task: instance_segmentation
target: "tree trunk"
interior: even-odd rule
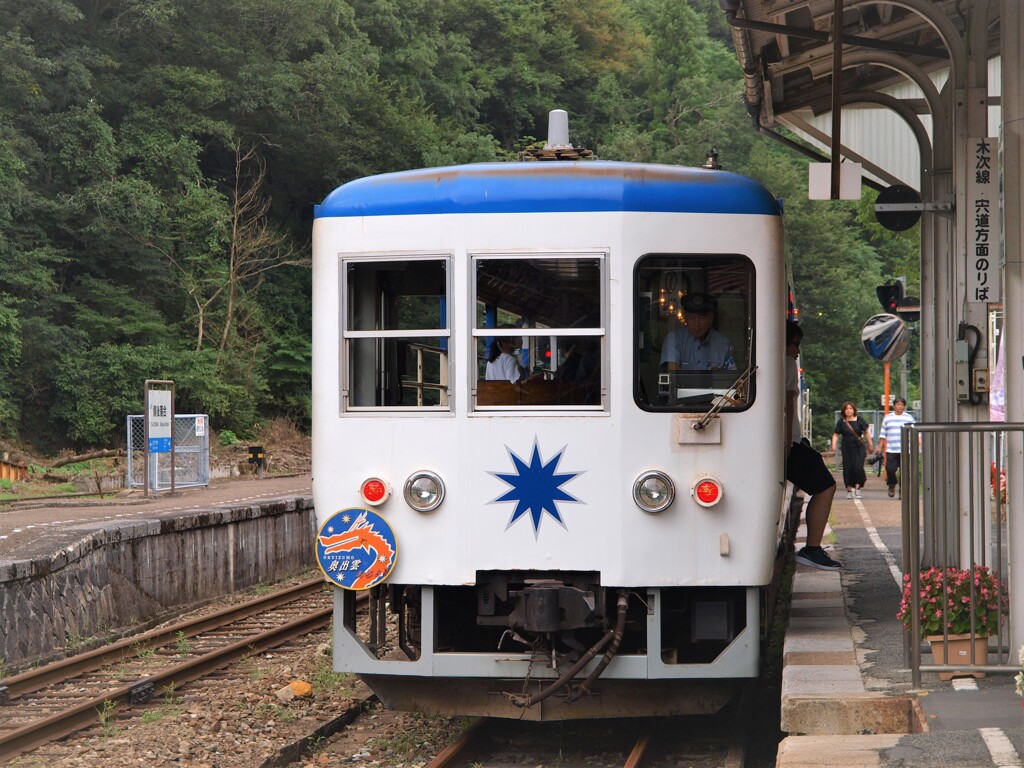
[[[86,461],[97,458],[106,458],[111,457],[124,456],[125,452],[120,449],[107,449],[64,458],[56,461],[51,464],[49,468],[53,469],[80,461]]]

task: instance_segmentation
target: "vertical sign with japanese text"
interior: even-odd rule
[[[998,173],[998,138],[979,138],[969,140],[967,184],[967,262],[966,267],[967,301],[978,303],[1001,302],[1000,270],[1000,187]]]
[[[147,393],[148,397],[148,453],[170,453],[172,437],[172,394],[171,390],[150,389]]]

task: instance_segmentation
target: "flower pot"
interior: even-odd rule
[[[936,665],[968,665],[972,664],[971,645],[971,634],[965,634],[955,635],[949,634],[947,643],[943,635],[936,635],[926,637],[931,646],[933,660]],[[977,665],[987,664],[988,646],[988,637],[974,637],[974,656],[973,663]],[[978,671],[963,671],[959,672],[938,672],[940,680],[949,680],[956,676],[972,676],[979,679],[985,677],[985,673]]]

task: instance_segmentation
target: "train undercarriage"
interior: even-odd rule
[[[342,622],[335,630],[335,669],[358,673],[388,706],[403,710],[544,720],[623,716],[676,715],[717,711],[731,699],[744,679],[758,675],[763,591],[761,587],[602,587],[598,573],[479,572],[474,586],[387,585],[370,591],[369,600],[359,603],[354,592],[336,591]]]

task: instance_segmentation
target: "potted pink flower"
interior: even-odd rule
[[[1024,697],[1024,669],[1023,671],[1017,673],[1014,678],[1015,686],[1015,692],[1020,696]],[[1024,668],[1024,646],[1021,646],[1018,651],[1019,664]],[[1022,706],[1024,706],[1024,702],[1022,702]]]
[[[986,664],[988,637],[998,632],[1004,594],[998,576],[985,566],[973,565],[970,569],[932,567],[921,571],[919,578],[919,623],[921,636],[930,642],[936,664],[972,664],[970,647],[972,635],[975,643],[973,664]],[[912,619],[911,575],[904,575],[904,594],[897,615],[909,632]],[[953,673],[940,673],[941,679],[951,679]],[[983,677],[984,673],[977,672],[974,676]],[[948,637],[949,647],[944,646]]]

